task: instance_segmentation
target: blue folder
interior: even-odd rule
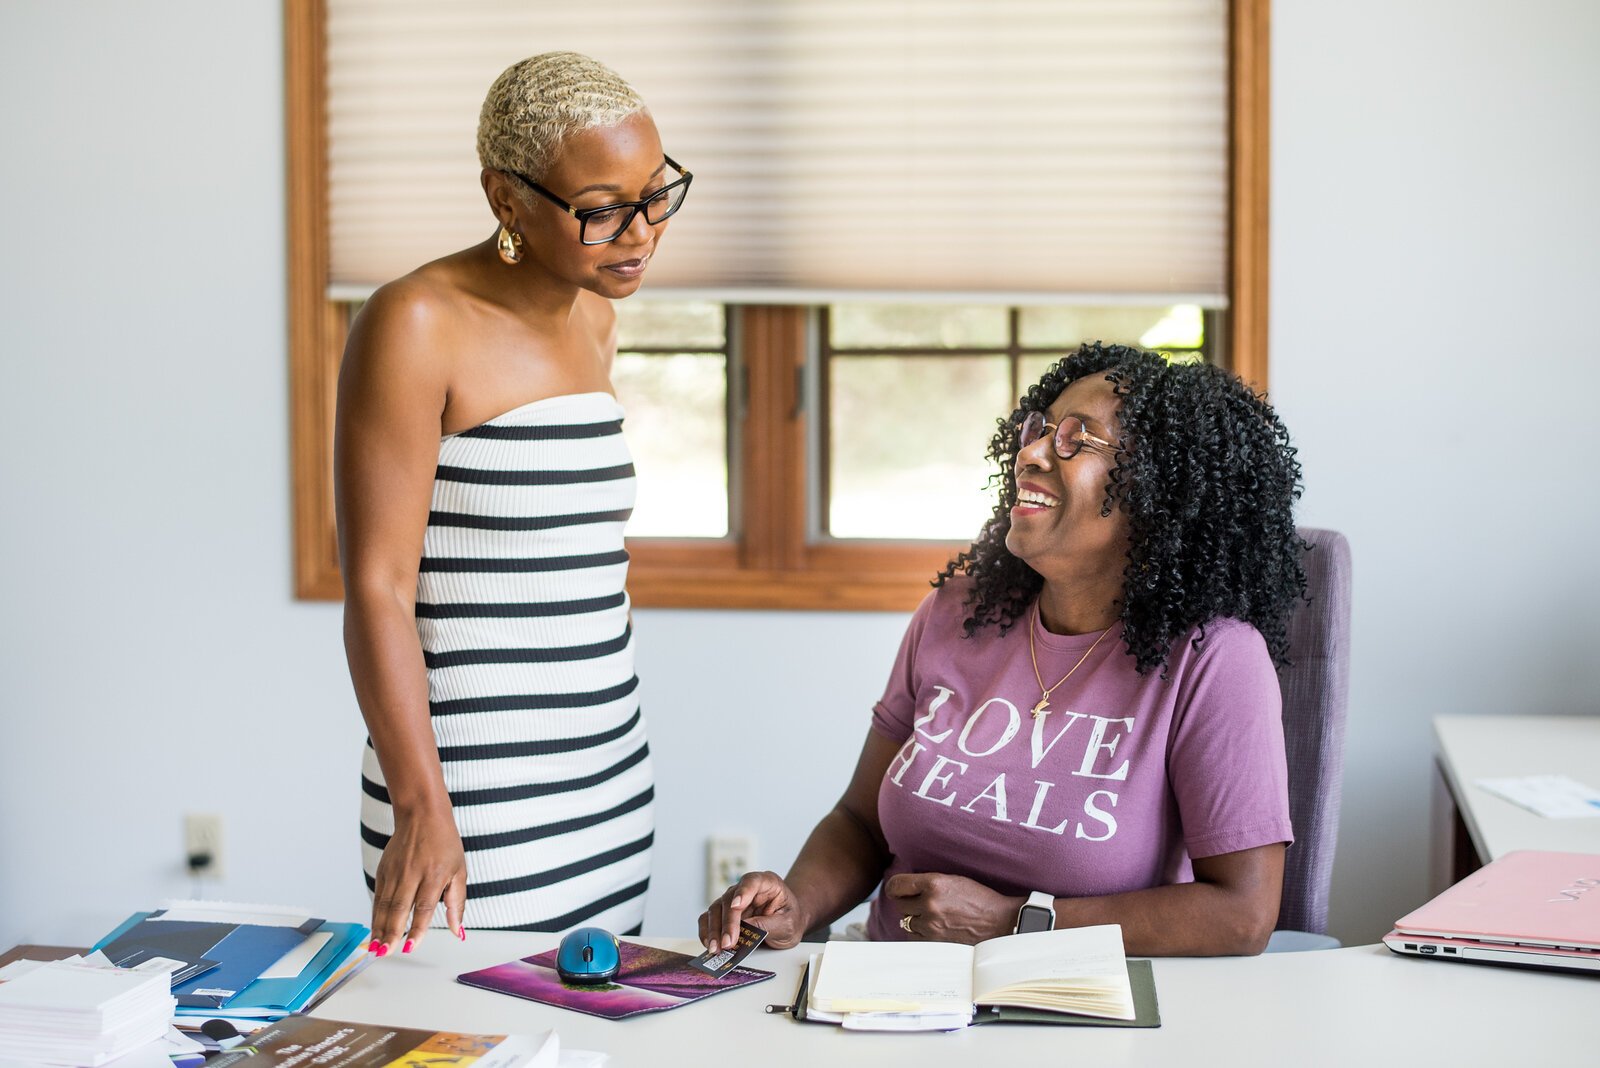
[[[311,920],[299,928],[239,924],[208,952],[208,956],[219,961],[218,967],[175,986],[172,991],[180,1007],[221,1008],[242,993],[283,956],[301,944],[323,921]]]
[[[161,954],[165,948],[175,959],[192,960],[198,955],[216,961],[218,966],[172,987],[180,1008],[219,1009],[250,986],[260,975],[324,924],[321,919],[312,919],[295,928],[246,924],[202,923],[162,920],[159,913],[137,913],[99,942],[94,948],[142,946]]]
[[[332,936],[295,977],[274,979],[256,979],[222,1005],[209,1009],[180,1002],[177,1015],[206,1015],[216,1008],[228,1014],[268,1018],[301,1011],[320,988],[368,937],[371,930],[362,924],[323,922],[317,932],[328,931]]]

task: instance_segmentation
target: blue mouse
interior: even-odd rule
[[[620,950],[617,938],[610,932],[598,927],[581,927],[562,937],[556,957],[556,969],[563,982],[574,984],[597,984],[607,982],[616,976],[620,963]]]

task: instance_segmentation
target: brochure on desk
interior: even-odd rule
[[[620,944],[620,967],[615,981],[591,986],[563,983],[555,969],[556,950],[457,976],[461,983],[612,1020],[671,1010],[722,992],[771,979],[774,972],[740,966],[718,979],[686,967],[690,956],[622,940]]]
[[[1162,1025],[1151,963],[1148,959],[1128,959],[1126,963],[1135,1009],[1135,1019],[1127,1020],[1013,1006],[978,1006],[971,1022],[973,1026],[994,1023],[1033,1023],[1066,1026],[1157,1028]],[[808,1005],[809,995],[818,959],[814,954],[803,971],[796,994],[795,1003],[786,1010],[799,1022],[827,1023],[837,1025],[842,1022],[837,1014],[810,1013]]]
[[[452,1068],[557,1068],[561,1046],[554,1032],[520,1035],[459,1033],[350,1022],[293,1015],[252,1034],[247,1045],[213,1056],[206,1061],[208,1068],[295,1066],[299,1068],[394,1068],[398,1066],[438,1066]]]

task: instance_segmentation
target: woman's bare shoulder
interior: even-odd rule
[[[417,363],[436,369],[443,369],[443,355],[451,351],[450,337],[458,330],[471,298],[439,273],[424,268],[379,287],[363,304],[352,323],[345,357],[377,362],[393,370],[405,370]]]
[[[400,393],[411,397],[431,411],[440,411],[450,388],[452,337],[459,328],[465,296],[436,275],[421,270],[381,286],[365,301],[351,324],[341,369],[341,394],[353,398],[377,392],[397,398]]]
[[[468,296],[438,274],[422,269],[381,286],[364,302],[352,325],[352,335],[358,332],[376,334],[388,340],[406,341],[409,337],[430,335],[448,328],[460,315]]]

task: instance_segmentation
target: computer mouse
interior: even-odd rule
[[[584,927],[573,930],[562,938],[556,956],[556,969],[562,981],[573,984],[597,984],[609,981],[617,975],[620,964],[620,947],[615,935],[599,927]]]

